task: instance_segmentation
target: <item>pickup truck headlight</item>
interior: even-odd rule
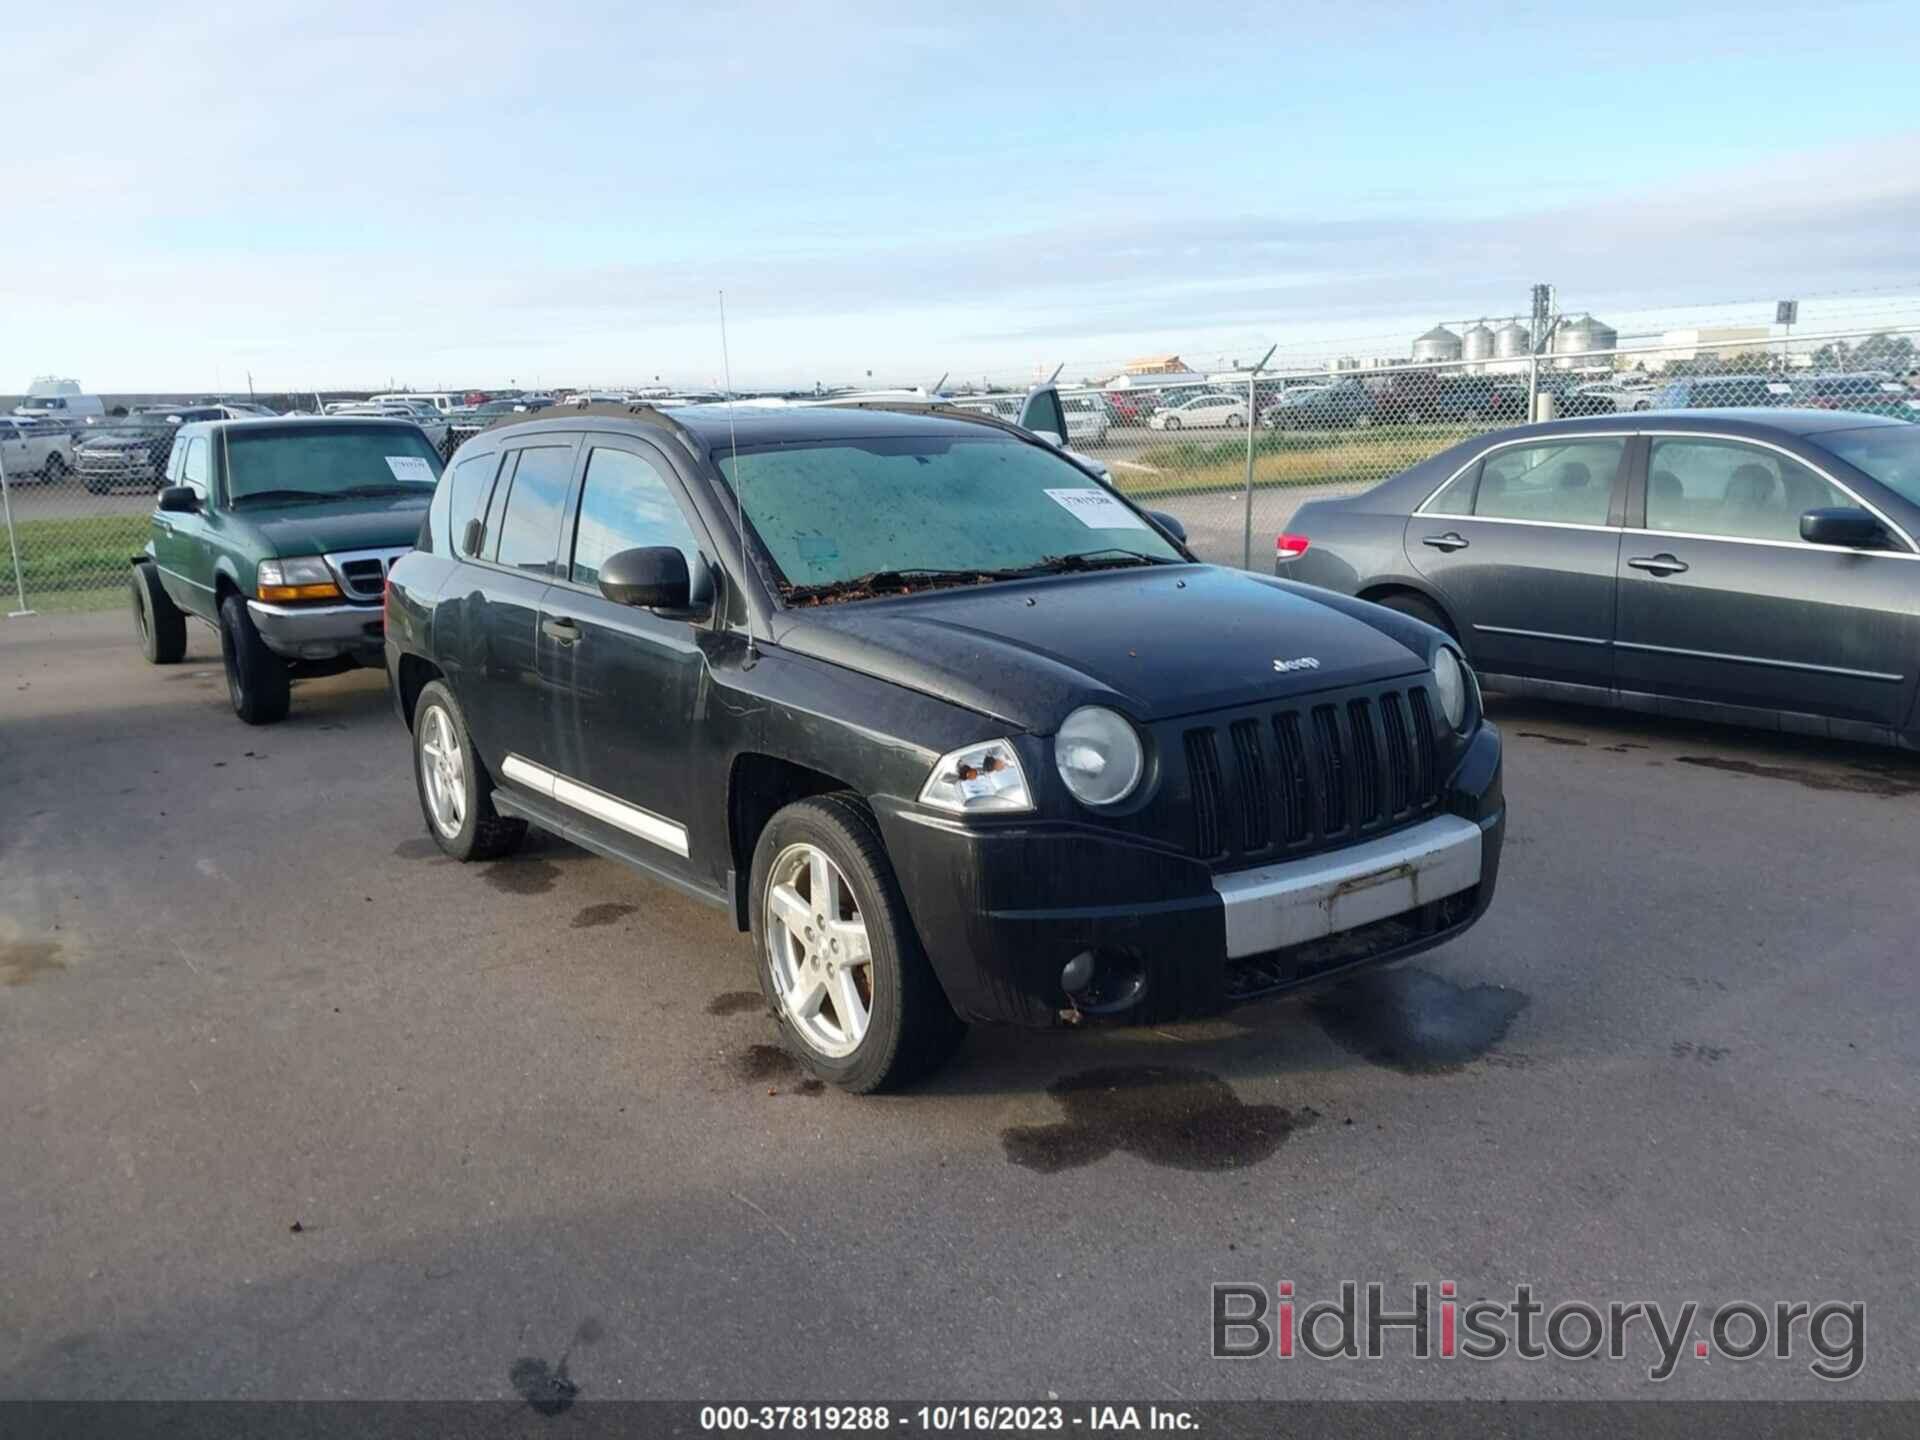
[[[256,597],[262,601],[280,602],[337,599],[342,595],[324,560],[318,556],[261,561],[257,568]]]
[[[1073,711],[1062,724],[1054,742],[1056,765],[1069,790],[1083,803],[1092,806],[1112,805],[1126,798],[1138,786],[1144,770],[1144,753],[1136,731],[1124,716],[1103,707],[1087,706]]]
[[[1443,646],[1436,652],[1432,665],[1432,674],[1436,695],[1443,713],[1452,727],[1457,730],[1463,725],[1467,711],[1467,697],[1469,681],[1464,666],[1450,647]]]
[[[1030,791],[1016,752],[1009,741],[1000,739],[969,746],[943,756],[936,762],[919,796],[920,804],[957,814],[1021,812],[1033,809]]]

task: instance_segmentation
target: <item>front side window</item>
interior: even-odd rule
[[[442,469],[439,454],[416,427],[330,421],[310,424],[233,427],[223,437],[228,496],[236,504],[257,500],[284,502],[417,494],[423,499],[431,495]]]
[[[1588,439],[1514,446],[1495,451],[1484,461],[1471,514],[1481,517],[1606,526],[1613,487],[1626,446],[1625,437],[1617,439]]]
[[[503,565],[544,576],[553,574],[562,515],[572,471],[573,449],[571,445],[521,449],[498,527],[499,543],[495,558]]]
[[[1181,561],[1180,553],[1129,506],[1078,467],[1043,447],[995,435],[934,434],[742,448],[736,457],[722,449],[713,458],[727,484],[736,488],[747,518],[775,565],[789,599],[827,598],[824,590],[919,588],[930,583],[976,583],[1023,573]]]
[[[1647,529],[1734,538],[1799,541],[1799,517],[1808,509],[1854,505],[1848,496],[1802,464],[1775,451],[1730,441],[1654,438],[1648,460]]]
[[[186,447],[186,453],[180,468],[180,483],[192,488],[203,497],[207,496],[210,482],[210,448],[206,437],[196,436],[191,438]]]
[[[691,570],[699,548],[666,478],[656,465],[638,453],[597,446],[590,454],[583,489],[570,572],[573,583],[596,586],[600,566],[613,554],[632,548],[671,546],[681,551]]]
[[[456,553],[463,555],[480,553],[478,548],[471,551],[465,548],[469,523],[483,517],[499,459],[494,453],[466,457],[454,466],[449,481],[449,536]]]

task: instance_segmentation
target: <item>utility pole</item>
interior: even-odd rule
[[[1797,321],[1798,300],[1785,300],[1776,303],[1776,323],[1784,327],[1781,357],[1781,367],[1783,378],[1787,376],[1790,369],[1790,345],[1791,329]]]

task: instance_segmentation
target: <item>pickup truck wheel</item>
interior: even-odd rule
[[[260,725],[280,722],[288,712],[290,699],[289,676],[286,664],[267,647],[253,623],[242,596],[230,593],[220,606],[220,636],[224,666],[234,711],[245,724]]]
[[[493,780],[474,749],[461,713],[446,684],[436,681],[424,686],[416,702],[413,727],[415,776],[423,813],[433,839],[447,855],[463,862],[497,859],[517,849],[528,828],[525,820],[500,816],[492,804]]]
[[[143,562],[133,566],[130,584],[132,613],[144,656],[151,664],[164,665],[177,663],[184,656],[186,645],[186,626],[184,614],[175,606],[159,581],[153,563]]]
[[[85,489],[89,494],[98,495],[108,494],[112,488],[110,481],[102,477],[90,476],[83,476],[83,484]]]
[[[48,484],[59,484],[64,482],[68,473],[68,465],[64,456],[56,452],[49,455],[41,471],[43,481]]]
[[[773,815],[756,844],[751,882],[751,925],[761,984],[787,1048],[820,1078],[858,1094],[897,1088],[933,1070],[949,1058],[966,1032],[964,1023],[952,1011],[918,939],[870,810],[857,795],[838,793],[795,802]]]

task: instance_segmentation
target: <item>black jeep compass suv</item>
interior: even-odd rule
[[[485,431],[464,446],[441,480],[417,546],[391,569],[386,654],[430,833],[459,860],[499,856],[533,823],[724,907],[753,936],[761,983],[786,1043],[816,1074],[856,1092],[902,1083],[949,1057],[968,1021],[1171,1020],[1336,976],[1436,945],[1472,925],[1492,899],[1504,822],[1500,742],[1465,663],[1441,631],[1367,603],[1193,560],[1176,520],[1138,508],[1061,450],[1003,420],[933,408],[791,407],[583,413]]]

